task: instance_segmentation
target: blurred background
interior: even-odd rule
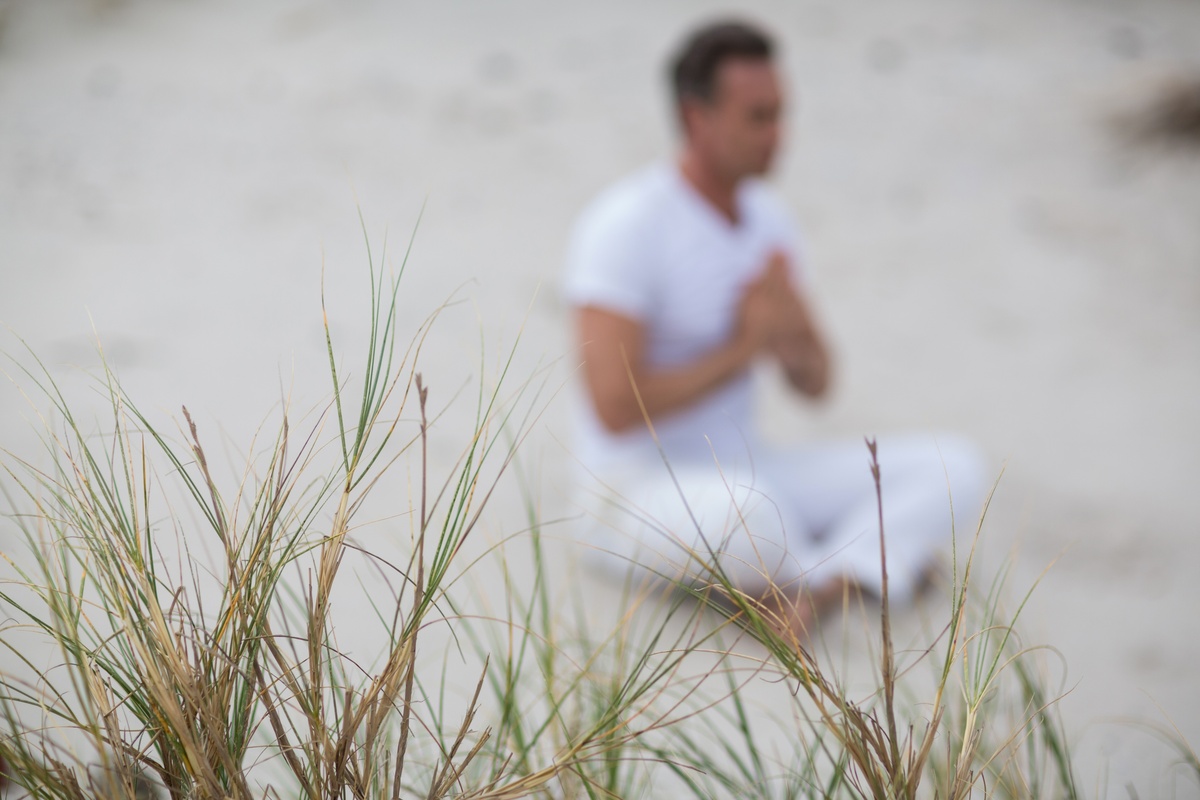
[[[729,6],[692,0],[574,4],[545,1],[409,3],[379,0],[0,0],[0,322],[7,327],[0,349],[27,363],[20,336],[85,407],[104,408],[82,371],[97,367],[96,340],[132,396],[164,422],[183,404],[236,454],[284,397],[306,411],[329,399],[321,309],[322,273],[339,355],[361,354],[368,261],[359,211],[375,258],[398,272],[412,240],[401,292],[406,337],[427,314],[449,301],[424,354],[423,372],[443,402],[479,373],[492,380],[515,343],[513,375],[546,381],[545,408],[522,452],[546,520],[561,520],[575,354],[556,279],[572,218],[601,187],[673,148],[663,62],[683,33]],[[839,355],[838,389],[819,409],[792,402],[774,375],[764,374],[764,424],[780,441],[934,428],[962,432],[982,444],[1000,481],[984,530],[990,568],[1012,561],[1015,598],[1050,565],[1022,619],[1029,644],[1048,643],[1063,654],[1063,712],[1080,756],[1080,786],[1119,797],[1130,780],[1152,796],[1167,786],[1171,754],[1123,719],[1169,720],[1200,747],[1200,406],[1200,138],[1186,121],[1187,82],[1200,74],[1200,4],[1186,0],[833,1],[754,0],[736,10],[777,33],[791,98],[788,145],[774,182],[806,233],[814,296]],[[38,451],[30,406],[7,380],[0,388],[0,447],[23,456]],[[445,425],[471,425],[471,403],[450,406]],[[518,502],[500,500],[497,530]]]

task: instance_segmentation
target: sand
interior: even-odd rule
[[[575,355],[555,280],[571,218],[606,182],[671,151],[673,134],[660,75],[665,54],[685,29],[721,7],[711,2],[440,4],[199,0],[12,0],[0,5],[0,320],[44,358],[83,407],[99,404],[74,366],[95,367],[93,329],[130,393],[166,421],[185,403],[212,437],[227,437],[232,459],[285,394],[305,410],[328,398],[320,307],[322,266],[340,353],[358,352],[367,263],[356,210],[361,209],[377,258],[387,232],[389,265],[397,269],[419,218],[401,300],[407,324],[453,298],[423,356],[435,398],[447,398],[483,366],[489,377],[520,333],[513,375],[544,369],[550,392],[523,452],[550,520],[566,514],[561,481]],[[1200,747],[1200,508],[1194,494],[1200,472],[1200,149],[1129,138],[1121,124],[1171,75],[1200,71],[1200,4],[917,0],[845,4],[756,0],[743,11],[778,30],[794,104],[787,151],[775,181],[807,233],[815,296],[840,358],[836,396],[820,409],[793,403],[772,375],[764,375],[763,423],[780,440],[931,428],[959,431],[980,442],[1001,480],[984,529],[989,567],[1011,560],[1013,599],[1051,564],[1022,617],[1027,642],[1053,645],[1065,663],[1063,713],[1077,750],[1080,783],[1090,794],[1120,796],[1129,781],[1146,797],[1198,791],[1167,776],[1173,755],[1122,719],[1171,720]],[[21,455],[35,451],[28,404],[8,384],[0,388],[0,445]],[[470,404],[456,406],[444,421],[452,430],[470,424]],[[499,501],[497,530],[515,502]]]

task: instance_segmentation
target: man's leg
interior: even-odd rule
[[[698,585],[726,585],[756,600],[786,628],[798,631],[806,629],[811,618],[802,578],[802,555],[793,551],[793,539],[800,522],[788,518],[774,499],[781,491],[756,478],[742,480],[710,464],[678,464],[671,473],[650,467],[627,473],[609,484],[611,491],[602,499],[608,510],[592,515],[598,522],[588,538],[606,568],[624,577],[632,567],[663,580]]]
[[[881,438],[878,443],[890,596],[901,603],[911,598],[927,570],[941,554],[949,554],[952,534],[964,541],[974,534],[983,497],[984,461],[973,446],[956,436],[906,435]],[[788,515],[801,521],[802,532],[815,531],[820,537],[820,547],[808,549],[812,560],[804,560],[806,579],[817,588],[844,578],[877,594],[882,590],[878,505],[868,449],[863,441],[814,445],[795,452],[769,454],[759,461],[772,482],[787,484]]]

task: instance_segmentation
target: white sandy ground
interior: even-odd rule
[[[1073,737],[1080,782],[1090,797],[1196,796],[1197,786],[1171,778],[1171,753],[1120,719],[1173,720],[1196,748],[1200,734],[1200,152],[1128,141],[1112,119],[1140,107],[1163,75],[1200,70],[1200,3],[1060,0],[858,2],[756,1],[742,10],[778,30],[796,111],[777,185],[808,233],[815,294],[841,357],[837,395],[820,410],[792,404],[769,374],[763,419],[780,440],[934,427],[975,437],[1003,476],[985,528],[985,572],[1013,558],[1013,600],[1053,561],[1022,618],[1027,642],[1052,644],[1067,665],[1061,709]],[[576,357],[554,282],[571,218],[604,183],[670,150],[671,132],[660,74],[666,51],[692,23],[723,7],[713,2],[508,3],[288,2],[281,0],[7,0],[0,13],[0,321],[30,342],[89,414],[102,407],[70,364],[95,367],[92,325],[130,393],[166,424],[185,402],[230,463],[287,391],[302,410],[328,398],[318,296],[323,262],[340,353],[358,355],[367,264],[355,212],[360,205],[377,251],[387,229],[393,267],[424,208],[403,291],[403,313],[423,316],[454,292],[468,302],[447,311],[423,358],[437,402],[477,373],[482,334],[489,376],[520,331],[514,376],[551,364],[550,388],[569,383]],[[522,452],[547,520],[562,517],[568,388],[551,397]],[[0,447],[37,457],[27,405],[10,385],[0,386]],[[488,521],[489,536],[519,529],[520,505],[510,482]],[[470,403],[458,403],[444,422],[452,435],[470,423]],[[616,602],[616,589],[588,579],[598,607]],[[900,617],[905,636],[917,635],[915,611]],[[10,529],[0,548],[21,552]]]

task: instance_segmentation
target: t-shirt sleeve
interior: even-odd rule
[[[566,303],[574,307],[591,306],[601,308],[640,320],[649,316],[654,298],[652,258],[647,237],[642,231],[645,220],[628,207],[604,202],[587,210],[576,225],[569,243],[561,292]]]

